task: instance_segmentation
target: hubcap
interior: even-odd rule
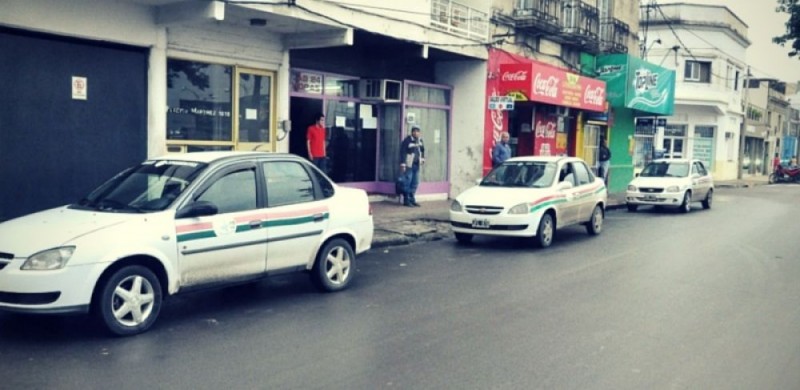
[[[332,284],[339,285],[343,284],[346,281],[350,271],[351,260],[348,252],[342,247],[336,247],[329,252],[326,258],[326,275],[328,279]]]
[[[548,243],[552,240],[553,232],[553,228],[552,221],[553,220],[549,219],[545,221],[544,227],[542,230],[542,238],[543,242]]]
[[[601,210],[599,208],[595,208],[594,214],[593,217],[593,221],[595,230],[598,231],[600,230],[602,226],[602,222],[603,218]]]
[[[136,326],[141,324],[147,320],[151,315],[154,304],[154,289],[150,282],[145,278],[138,275],[132,275],[122,280],[116,287],[113,294],[112,303],[112,312],[119,323],[126,326]]]

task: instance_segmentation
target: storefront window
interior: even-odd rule
[[[399,150],[401,139],[402,130],[401,109],[401,105],[384,105],[380,125],[380,161],[379,180],[386,182],[393,182],[399,174],[400,154]]]
[[[408,93],[407,100],[418,103],[438,105],[449,105],[450,101],[450,91],[445,89],[444,89],[412,84],[408,84]]]
[[[264,75],[250,73],[240,72],[238,77],[239,79],[239,105],[238,109],[239,115],[239,135],[238,142],[261,143],[265,143],[270,141],[271,106],[271,77]]]
[[[231,89],[232,67],[223,65],[202,63],[176,59],[169,59],[167,63],[168,71],[168,89],[167,140],[223,141],[228,142],[233,142],[231,108],[232,110],[232,94]]]
[[[356,97],[357,93],[358,81],[357,79],[325,75],[324,78],[324,91],[325,95],[344,97]]]
[[[692,151],[693,157],[703,162],[706,168],[713,171],[714,153],[714,138],[715,126],[704,126],[696,125],[694,129],[694,135]]]
[[[421,171],[420,180],[424,182],[442,182],[447,181],[448,146],[449,140],[448,110],[429,108],[408,107],[406,112],[415,118],[415,123],[407,125],[407,133],[410,133],[410,125],[418,125],[421,129],[421,135],[424,142],[425,150],[425,166]]]

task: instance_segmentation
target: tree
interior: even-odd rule
[[[773,42],[782,46],[784,46],[790,42],[792,50],[788,53],[789,57],[792,57],[800,55],[800,0],[777,0],[778,6],[775,12],[782,13],[788,13],[790,17],[786,24],[786,33],[780,36],[773,38]]]

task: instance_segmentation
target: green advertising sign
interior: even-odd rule
[[[644,61],[626,54],[613,54],[597,57],[597,71],[599,79],[606,81],[607,85],[607,96],[609,103],[612,107],[626,107],[648,113],[667,116],[672,114],[674,109],[675,83],[675,72]]]
[[[626,54],[614,54],[610,55],[603,55],[596,58],[596,68],[597,78],[606,82],[606,89],[607,99],[611,107],[625,107],[626,103],[626,92],[628,63]]]
[[[661,115],[672,115],[674,108],[675,86],[675,72],[658,66],[634,57],[629,57],[628,89],[626,107],[650,113]]]

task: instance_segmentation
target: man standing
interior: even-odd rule
[[[607,180],[610,163],[611,153],[607,145],[605,137],[601,136],[600,139],[598,158],[598,176],[602,178],[607,185]]]
[[[509,133],[507,132],[501,132],[501,140],[495,146],[492,151],[492,162],[494,168],[498,166],[511,157],[511,149],[508,143],[510,138]]]
[[[306,137],[307,135],[307,146],[309,159],[323,172],[327,174],[326,153],[326,138],[325,117],[322,113],[315,115],[315,123],[308,127]]]
[[[425,150],[423,142],[420,135],[421,131],[417,125],[412,127],[411,134],[402,141],[400,148],[400,169],[401,175],[406,175],[407,181],[406,191],[404,195],[404,205],[411,207],[419,207],[420,205],[416,202],[415,195],[419,181],[419,171],[422,164],[424,164]]]

